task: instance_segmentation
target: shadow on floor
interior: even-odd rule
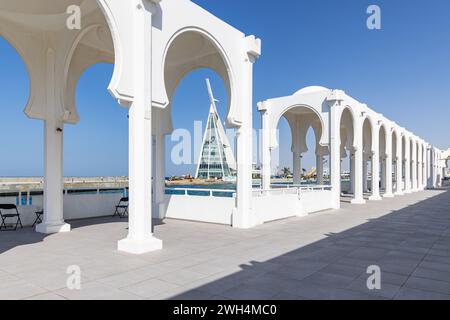
[[[43,241],[47,235],[42,234],[35,232],[34,228],[28,227],[14,231],[0,231],[0,254],[1,254],[14,248],[20,246],[37,243]]]
[[[240,266],[242,270],[230,275],[210,282],[172,298],[176,300],[187,299],[199,300],[208,298],[215,299],[364,299],[450,299],[450,194],[448,190],[425,200],[339,233],[326,234],[326,238],[311,244],[264,262],[251,261],[249,264]],[[368,290],[367,285],[367,268],[372,265],[380,266],[381,272],[381,290]]]
[[[34,227],[25,227],[22,229],[18,229],[15,231],[0,231],[0,254],[8,251],[16,247],[26,245],[42,242],[49,235],[38,233],[36,232]],[[88,219],[72,220],[67,221],[71,226],[72,229],[82,228],[101,224],[102,225],[113,223],[121,223],[128,224],[128,220],[129,219],[109,216],[93,218]],[[161,220],[153,220],[153,227],[162,225],[165,223]]]

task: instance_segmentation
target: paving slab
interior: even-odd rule
[[[167,219],[155,226],[155,235],[164,241],[164,250],[138,256],[121,253],[116,250],[117,241],[127,236],[127,220],[108,218],[71,221],[73,231],[65,234],[41,235],[28,228],[15,232],[0,232],[0,299],[185,299],[189,300],[224,299],[428,299],[450,299],[450,213],[448,209],[450,194],[447,190],[429,190],[359,206],[343,203],[342,209],[323,212],[300,218],[292,218],[265,224],[249,230],[239,230],[224,226]],[[380,266],[382,290],[377,291],[367,289],[368,266]],[[81,274],[81,290],[69,290],[66,286],[69,266],[79,266]]]

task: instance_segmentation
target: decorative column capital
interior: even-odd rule
[[[257,38],[253,35],[252,35],[245,37],[246,45],[246,52],[250,59],[250,62],[253,62],[257,60],[261,55],[261,39]]]
[[[327,99],[326,99],[328,103],[331,107],[334,106],[340,106],[342,102],[343,100],[344,102],[345,92],[341,90],[333,90],[327,97]]]
[[[263,114],[267,114],[268,112],[268,105],[267,101],[257,102],[257,107],[258,111],[262,112]]]

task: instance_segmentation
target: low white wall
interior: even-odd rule
[[[254,195],[252,199],[252,208],[261,223],[272,221],[295,216],[301,216],[331,208],[331,191],[324,190],[302,191],[300,199],[294,189],[283,192],[274,190],[269,193],[258,196]],[[227,197],[184,195],[166,195],[164,204],[165,210],[164,218],[170,218],[195,221],[228,225],[232,225],[232,213],[235,206],[235,199]],[[88,194],[78,193],[72,194],[64,194],[64,219],[71,220],[113,215],[117,204],[123,195],[119,193],[96,193]],[[43,204],[43,195],[33,195],[32,200],[32,205],[17,206],[24,226],[31,226],[36,219],[35,211],[42,210]],[[17,197],[0,197],[0,203],[16,204]]]
[[[235,198],[218,197],[183,195],[166,195],[165,200],[165,217],[169,218],[196,221],[229,225],[232,225],[232,212],[235,205]]]
[[[252,209],[260,223],[263,223],[286,218],[301,215],[302,213],[301,204],[296,194],[275,195],[271,194],[270,195],[254,196],[252,200]]]
[[[115,211],[115,207],[123,196],[121,193],[97,193],[93,194],[64,194],[64,220],[71,220],[107,216],[112,216]],[[43,195],[32,195],[32,205],[19,205],[18,208],[23,226],[31,226],[34,222],[36,218],[35,212],[43,209]],[[0,197],[0,203],[12,204],[16,204],[17,197]]]
[[[115,207],[123,196],[123,194],[117,193],[98,193],[94,194],[68,194],[64,195],[64,219],[71,220],[107,216],[112,216],[115,211]]]
[[[301,206],[304,214],[309,214],[333,208],[332,207],[332,192],[329,190],[316,190],[312,191],[303,191],[301,194]]]
[[[42,206],[43,196],[33,196],[33,205],[26,205],[22,206],[22,205],[17,206],[23,226],[31,226],[34,222],[36,218],[35,211],[42,210]],[[16,204],[17,198],[15,197],[0,197],[0,203],[5,204]],[[7,219],[7,223],[11,223],[15,221],[12,217],[11,219]],[[11,213],[15,213],[12,211],[5,211],[4,214]]]
[[[264,192],[258,195],[254,195],[252,205],[253,210],[258,218],[260,223],[264,223],[281,219],[297,216],[303,216],[332,208],[332,192],[329,190],[302,190],[300,193],[300,197],[295,193],[289,194],[290,190],[287,190],[287,193],[283,194],[282,190],[278,190],[274,189],[269,192]]]

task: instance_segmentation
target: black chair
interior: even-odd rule
[[[19,225],[23,229],[23,227],[18,210],[16,205],[12,204],[0,204],[0,217],[2,221],[1,220],[0,230],[11,231],[16,231]],[[6,222],[7,218],[8,219],[16,219],[15,223],[13,223],[9,228]],[[15,211],[15,213],[6,213],[5,215],[4,211]]]
[[[125,197],[121,198],[115,210],[114,216],[118,216],[121,218],[126,218],[128,215],[129,199],[128,197]]]
[[[36,224],[42,223],[42,220],[44,212],[43,210],[39,210],[41,211],[36,211],[35,214],[36,214],[36,218],[33,224],[33,226],[34,228]]]

